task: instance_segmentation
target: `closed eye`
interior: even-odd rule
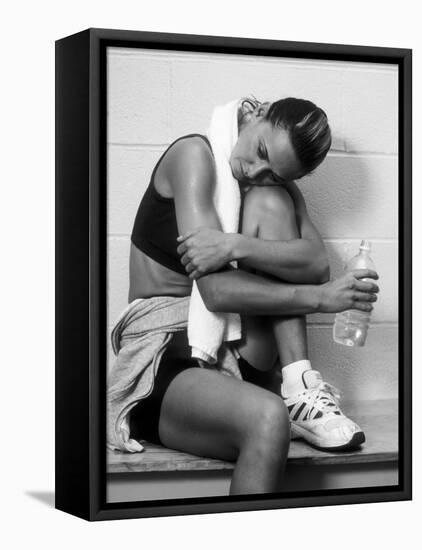
[[[264,160],[269,160],[268,153],[265,146],[260,142],[258,147],[258,151],[257,151],[259,158],[263,159]],[[271,172],[270,176],[272,180],[276,183],[281,184],[285,183],[285,180],[277,175],[273,172]]]
[[[268,157],[267,153],[265,149],[262,145],[261,142],[258,147],[258,154],[259,158],[263,159],[264,160],[268,159]]]

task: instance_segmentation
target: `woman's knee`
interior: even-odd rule
[[[286,406],[282,398],[269,392],[265,392],[265,397],[258,398],[251,407],[249,412],[248,425],[245,431],[245,441],[253,441],[262,448],[271,449],[279,449],[290,441],[290,422]]]
[[[296,217],[295,205],[289,193],[282,187],[277,186],[273,187],[268,186],[266,187],[254,187],[246,194],[244,210],[246,216],[252,216],[258,225],[260,236],[265,238],[265,233],[269,232],[271,238],[278,236],[281,238],[293,238],[298,231]],[[244,220],[245,224],[248,225],[248,221]]]
[[[256,186],[249,190],[245,197],[245,205],[250,205],[252,210],[267,212],[273,212],[291,215],[295,214],[295,206],[293,200],[287,190],[280,186]]]

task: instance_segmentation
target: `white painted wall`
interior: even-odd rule
[[[386,65],[318,61],[211,54],[181,53],[112,48],[108,53],[109,80],[108,131],[108,238],[109,277],[108,300],[110,326],[127,303],[128,281],[128,257],[131,229],[139,202],[149,182],[151,172],[160,154],[177,137],[192,132],[204,132],[213,106],[244,95],[253,94],[261,100],[275,100],[288,95],[312,100],[327,112],[333,133],[333,146],[326,160],[314,175],[303,178],[299,183],[306,199],[311,217],[321,233],[328,248],[333,277],[341,273],[345,259],[354,253],[361,238],[373,240],[373,257],[380,276],[381,295],[373,314],[373,324],[365,348],[351,349],[335,344],[331,337],[333,316],[319,314],[308,317],[308,330],[311,359],[327,380],[341,388],[348,398],[370,399],[397,396],[397,342],[398,236],[397,213],[398,168],[397,159],[398,135],[398,83],[396,67]]]

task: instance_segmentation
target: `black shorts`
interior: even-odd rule
[[[189,368],[201,368],[196,359],[175,358],[165,351],[161,360],[155,380],[152,393],[147,397],[139,402],[132,410],[130,416],[130,429],[131,437],[138,440],[146,440],[153,443],[162,445],[159,435],[159,422],[161,407],[164,395],[172,380],[181,372]],[[253,383],[262,387],[270,388],[273,383],[273,373],[260,371],[251,366],[246,360],[240,357],[238,361],[239,369],[242,375],[243,380]]]

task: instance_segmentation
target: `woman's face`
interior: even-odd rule
[[[238,139],[230,157],[230,164],[233,176],[241,183],[247,185],[282,185],[292,180],[302,177],[303,172],[292,145],[287,131],[282,128],[274,128],[269,121],[264,120],[265,107],[259,107],[248,115],[249,119],[240,129]]]

